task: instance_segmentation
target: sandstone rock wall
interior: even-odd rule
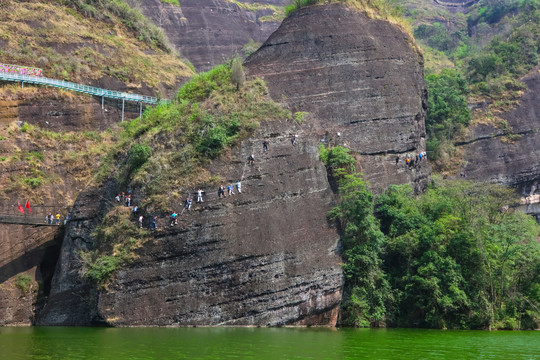
[[[540,193],[540,72],[536,68],[531,74],[523,79],[528,88],[522,96],[517,107],[499,116],[508,122],[507,129],[498,128],[492,125],[476,125],[473,129],[470,138],[457,144],[464,149],[465,159],[463,170],[468,179],[492,182],[515,187],[524,197]],[[507,135],[518,135],[518,137],[512,137]]]
[[[216,188],[201,185],[207,193],[204,203],[195,205],[191,211],[183,213],[177,227],[166,226],[167,214],[162,214],[160,227],[137,253],[138,258],[117,273],[107,290],[96,290],[81,277],[78,251],[95,247],[92,232],[110,206],[113,195],[122,190],[113,182],[86,192],[78,198],[73,220],[67,231],[48,303],[38,322],[44,325],[83,325],[102,323],[118,326],[145,325],[335,325],[343,283],[341,264],[339,234],[326,216],[336,202],[325,169],[319,158],[318,149],[322,139],[333,144],[345,143],[360,154],[360,165],[376,189],[391,183],[411,182],[419,190],[430,174],[427,164],[416,170],[406,170],[403,163],[395,165],[395,154],[423,150],[425,90],[422,74],[422,57],[410,44],[410,38],[395,27],[381,21],[371,20],[345,6],[334,4],[303,9],[287,20],[258,53],[247,60],[246,67],[250,75],[262,75],[267,80],[272,96],[297,110],[310,111],[304,120],[287,119],[262,125],[253,137],[245,140],[229,154],[209,167],[212,175],[222,177],[224,185],[243,179],[243,192],[224,199],[217,199]],[[252,167],[245,163],[250,152],[255,152],[256,162]],[[270,138],[270,152],[262,152],[262,141]],[[289,137],[296,132],[301,135],[293,147]]]
[[[189,60],[198,71],[205,71],[223,62],[238,53],[243,54],[242,47],[252,39],[257,42],[263,42],[279,25],[279,21],[260,21],[261,17],[272,14],[271,10],[250,11],[249,9],[243,9],[231,1],[223,0],[180,0],[178,6],[163,3],[159,0],[133,0],[134,4],[141,7],[143,13],[164,30],[173,45],[180,51],[181,55]],[[255,1],[239,1],[248,4],[256,3],[283,6],[288,0],[277,0]]]
[[[332,4],[323,6],[313,6],[301,9],[285,20],[277,31],[264,43],[260,49],[244,62],[249,75],[262,77],[268,84],[272,97],[298,111],[309,112],[309,120],[302,124],[299,136],[306,134],[316,135],[327,143],[344,145],[362,155],[360,159],[361,169],[376,191],[395,183],[412,183],[417,190],[425,186],[431,168],[425,163],[416,170],[406,170],[403,159],[396,167],[395,162],[396,154],[415,154],[425,149],[425,132],[424,121],[427,97],[426,87],[423,78],[423,59],[409,36],[396,27],[384,21],[371,19],[342,4]]]

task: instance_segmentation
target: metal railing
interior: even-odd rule
[[[158,102],[157,98],[148,96],[128,93],[99,88],[80,84],[38,76],[31,76],[25,75],[4,73],[0,72],[0,80],[5,81],[12,81],[26,83],[45,85],[73,91],[80,92],[92,95],[116,99],[121,99],[127,101],[132,101],[141,103],[156,104]]]

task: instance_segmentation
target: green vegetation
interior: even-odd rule
[[[29,291],[32,285],[33,280],[32,277],[27,274],[22,273],[24,274],[18,274],[15,280],[15,285],[24,295],[28,294]]]
[[[479,328],[520,329],[537,328],[540,324],[540,280],[538,276],[540,268],[540,246],[536,241],[540,228],[533,218],[507,207],[518,202],[514,190],[491,184],[474,184],[470,182],[434,180],[424,195],[414,196],[409,185],[393,186],[375,200],[359,174],[350,168],[332,168],[332,173],[338,174],[340,203],[329,215],[338,221],[343,236],[345,284],[342,321],[344,325],[446,328]],[[345,151],[333,148],[322,151],[321,158],[330,166],[326,153],[341,154],[335,165],[352,163],[353,157]]]
[[[397,6],[397,0],[337,0],[293,0],[291,4],[285,7],[285,16],[288,16],[299,9],[311,5],[326,3],[337,2],[344,3],[351,7],[362,11],[371,18],[384,19],[400,26],[405,30],[410,33],[409,28],[409,24],[403,20],[402,16],[403,14],[403,9],[399,6]]]
[[[259,78],[240,83],[233,77],[235,61],[231,59],[229,63],[218,66],[208,72],[197,75],[180,89],[175,101],[162,103],[145,111],[142,117],[122,124],[123,128],[116,138],[116,142],[102,159],[101,167],[97,175],[97,180],[102,181],[111,176],[116,176],[123,185],[135,188],[142,197],[141,209],[148,212],[170,211],[181,206],[181,193],[195,183],[199,185],[220,179],[218,175],[212,176],[202,167],[226,151],[228,147],[247,137],[258,125],[260,121],[269,121],[292,117],[289,112],[281,108],[268,98],[266,86]],[[134,251],[145,242],[148,236],[146,231],[137,228],[127,207],[115,207],[105,217],[95,233],[96,244],[94,249],[79,254],[84,266],[84,277],[100,286],[106,287],[117,271],[137,257]]]
[[[159,0],[163,3],[171,4],[172,5],[180,7],[178,6],[180,6],[179,1],[180,0]]]
[[[266,86],[261,80],[257,79],[240,82],[234,76],[235,60],[218,66],[208,72],[196,75],[180,89],[175,101],[160,104],[156,107],[145,111],[142,117],[122,124],[123,130],[118,136],[117,143],[113,148],[102,160],[102,166],[98,174],[101,179],[110,176],[112,169],[117,169],[114,173],[122,183],[130,182],[131,186],[139,188],[144,195],[143,206],[164,211],[168,211],[175,203],[179,202],[184,189],[194,182],[201,184],[209,181],[210,175],[202,167],[250,134],[258,127],[260,121],[269,121],[292,117],[289,112],[281,108],[268,98]],[[124,159],[125,163],[117,164],[118,159]],[[126,159],[121,153],[129,153]]]
[[[414,24],[414,34],[424,51],[426,62],[426,78],[429,94],[429,104],[426,122],[428,150],[433,159],[438,160],[435,164],[440,170],[451,167],[448,161],[455,155],[453,147],[454,138],[464,134],[471,117],[466,108],[467,101],[485,101],[490,103],[489,108],[477,112],[474,117],[483,121],[499,121],[494,114],[510,110],[525,87],[519,79],[537,65],[540,46],[540,0],[511,0],[507,1],[481,0],[470,8],[468,14],[450,13],[430,3],[413,0],[400,0],[406,10],[405,14]],[[504,139],[516,139],[515,134],[507,133]]]
[[[466,81],[460,76],[458,72],[452,69],[444,69],[438,74],[431,74],[426,77],[428,89],[428,106],[425,124],[426,124],[426,131],[428,135],[427,146],[431,158],[436,160],[442,157],[448,159],[449,155],[453,152],[453,145],[451,141],[455,135],[460,133],[469,123],[471,116],[467,103],[467,96],[468,90],[466,86]]]
[[[119,17],[125,25],[133,31],[138,39],[153,46],[157,46],[164,50],[171,51],[166,38],[161,30],[142,15],[139,10],[129,5],[124,0],[61,0],[66,5],[70,5],[74,7],[83,14],[88,17],[92,17],[101,20],[103,20],[112,15]],[[172,3],[176,2],[179,6],[178,0],[170,0],[166,2]]]
[[[171,87],[178,83],[178,78],[191,76],[194,72],[170,50],[163,33],[136,9],[131,7],[123,0],[43,0],[35,2],[19,2],[8,0],[3,11],[6,15],[0,24],[0,39],[3,39],[2,54],[2,62],[39,67],[43,68],[43,76],[84,83],[110,76],[136,87],[145,83],[154,88],[161,83]],[[56,90],[57,93],[70,100],[74,97]],[[28,93],[27,89],[21,90],[16,93]],[[38,98],[42,94],[33,94]]]
[[[79,253],[83,264],[83,269],[84,277],[89,280],[102,287],[106,287],[113,276],[123,266],[136,258],[135,250],[143,245],[148,237],[148,231],[137,228],[136,223],[130,220],[131,209],[123,207],[115,207],[105,216],[103,221],[94,234],[96,241],[94,250]]]
[[[273,14],[264,16],[258,18],[258,20],[262,22],[269,21],[281,21],[285,17],[284,13],[284,9],[282,6],[278,6],[269,4],[262,4],[257,2],[251,3],[247,2],[243,2],[236,0],[225,0],[232,3],[233,3],[242,9],[255,13],[258,11],[267,10],[265,11],[271,10]]]
[[[250,39],[250,41],[246,44],[243,47],[244,54],[246,57],[250,55],[259,49],[262,44],[258,42],[256,42],[252,39]]]

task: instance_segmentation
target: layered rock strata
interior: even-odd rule
[[[358,153],[362,169],[377,189],[390,183],[411,182],[417,189],[421,188],[429,173],[429,167],[424,163],[416,169],[407,170],[402,162],[395,165],[395,154],[420,151],[423,146],[425,91],[422,75],[422,57],[411,44],[410,38],[395,27],[382,21],[369,19],[345,6],[333,4],[302,9],[289,18],[259,51],[245,63],[248,73],[265,77],[273,97],[299,111],[310,112],[305,117],[262,124],[254,136],[245,140],[225,157],[209,166],[210,173],[221,177],[225,186],[239,179],[243,181],[242,193],[218,200],[215,186],[200,185],[206,190],[205,203],[194,204],[192,211],[183,211],[178,226],[168,227],[166,215],[162,216],[160,227],[144,245],[136,251],[137,259],[117,272],[107,290],[98,290],[83,279],[78,251],[95,248],[92,232],[113,204],[112,197],[119,191],[125,191],[112,181],[101,187],[92,189],[79,197],[71,223],[68,227],[48,304],[40,318],[42,325],[84,325],[100,323],[116,326],[147,325],[335,325],[337,318],[343,282],[341,264],[339,234],[327,217],[329,210],[335,205],[334,196],[318,151],[321,140],[334,144],[345,143]],[[255,153],[255,163],[252,167],[245,162],[251,152]],[[263,152],[262,141],[270,139],[270,151]],[[292,144],[291,137],[296,131],[300,136],[296,145]],[[149,220],[153,214],[144,214]]]
[[[166,4],[158,0],[134,0],[133,2],[139,6],[145,15],[162,28],[171,42],[195,67],[199,71],[205,71],[233,57],[236,53],[243,54],[243,46],[251,40],[262,43],[279,25],[280,20],[264,20],[264,16],[272,16],[274,12],[270,9],[252,10],[240,7],[232,1],[222,0],[179,0],[180,6]],[[283,6],[288,0],[277,0],[257,1],[245,0],[239,2],[247,5],[258,4]]]
[[[404,159],[408,153],[414,155],[425,149],[425,130],[424,121],[427,97],[426,87],[423,78],[423,58],[413,43],[412,38],[397,27],[385,21],[370,19],[345,5],[337,3],[328,5],[306,7],[295,12],[283,22],[279,29],[262,45],[260,49],[244,62],[249,75],[262,77],[268,84],[271,95],[275,100],[286,104],[296,111],[309,112],[309,120],[300,126],[299,136],[316,135],[326,143],[345,145],[360,155],[360,169],[371,183],[374,190],[379,191],[390,184],[411,183],[418,190],[425,186],[430,170],[426,162],[422,163],[415,169],[407,169]],[[396,166],[395,159],[398,154],[403,158]]]
[[[505,113],[498,115],[507,123],[496,125],[477,124],[473,127],[470,138],[456,144],[464,149],[465,156],[462,171],[466,178],[482,181],[497,183],[514,187],[521,193],[524,198],[540,193],[540,72],[536,69],[523,79],[528,88],[521,97],[517,107]],[[531,209],[526,211],[537,214],[538,207],[527,206]],[[535,201],[529,201],[528,205],[535,205]]]

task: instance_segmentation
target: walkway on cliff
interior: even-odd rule
[[[23,87],[25,83],[56,87],[67,90],[79,92],[102,97],[102,108],[104,107],[104,98],[118,99],[122,99],[122,122],[124,119],[124,113],[125,101],[139,102],[141,115],[142,113],[142,103],[153,104],[157,104],[159,100],[155,97],[128,93],[95,87],[45,77],[38,75],[29,75],[17,73],[12,73],[0,71],[0,77],[0,81],[7,81],[20,82]],[[0,70],[2,65],[0,63]]]
[[[105,98],[122,99],[122,100],[153,104],[158,103],[157,98],[148,96],[128,93],[105,89],[59,80],[38,76],[25,75],[4,73],[0,72],[0,80],[5,81],[11,81],[25,83],[37,84],[56,87],[59,88],[72,91],[80,92]]]

